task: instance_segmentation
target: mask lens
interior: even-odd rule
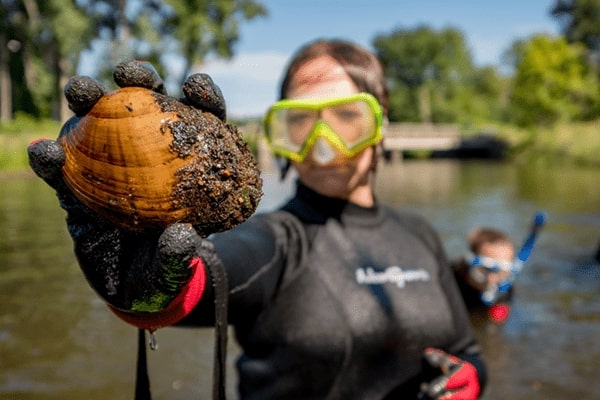
[[[365,101],[358,100],[349,103],[331,106],[324,108],[321,112],[321,118],[338,136],[346,146],[349,149],[369,138],[376,132],[376,121],[375,116]]]
[[[512,261],[500,260],[488,257],[482,257],[483,259],[483,266],[492,271],[509,271],[512,269],[513,263]]]
[[[328,127],[326,138],[337,148],[348,155],[358,151],[365,147],[376,143],[381,137],[381,108],[374,97],[366,93],[362,93],[344,98],[317,100],[287,99],[276,103],[268,112],[264,121],[265,132],[275,153],[299,161],[303,159],[318,136],[323,135],[324,130],[315,128],[324,124]]]
[[[281,108],[279,109],[273,109],[270,114],[267,123],[267,132],[273,145],[278,148],[288,149],[293,152],[299,152],[312,130],[319,117],[319,112],[316,110],[297,108]]]

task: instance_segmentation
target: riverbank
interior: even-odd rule
[[[507,142],[509,146],[507,156],[517,162],[538,163],[561,162],[592,166],[600,166],[600,160],[597,156],[600,152],[600,120],[582,123],[559,124],[551,128],[535,128],[527,130],[507,125],[493,125],[486,127],[485,131],[493,132],[498,138]],[[56,138],[60,129],[60,124],[54,121],[38,121],[31,118],[19,116],[15,121],[0,124],[0,171],[11,171],[28,168],[26,148],[31,141],[41,138]],[[247,138],[252,142],[258,137],[252,129]],[[252,148],[265,148],[252,143]],[[241,127],[241,132],[246,131]]]
[[[600,152],[600,120],[595,121],[558,124],[550,128],[535,128],[526,130],[510,126],[502,126],[497,128],[501,136],[509,142],[509,156],[519,162],[534,162],[538,163],[559,162],[573,163],[578,165],[593,166],[600,166],[600,160],[598,156]]]
[[[56,138],[60,130],[61,124],[55,121],[47,120],[40,121],[26,116],[18,116],[15,120],[8,123],[0,123],[0,171],[11,171],[29,168],[26,149],[28,144],[32,141],[41,138]]]

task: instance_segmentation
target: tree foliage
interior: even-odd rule
[[[463,34],[458,29],[448,28],[437,31],[425,26],[420,26],[414,29],[398,29],[386,35],[378,35],[372,43],[377,55],[383,63],[390,85],[391,96],[390,119],[404,121],[471,123],[478,120],[493,118],[493,114],[497,113],[497,101],[501,87],[499,76],[492,67],[478,69],[474,65]]]
[[[52,116],[57,119],[66,117],[66,104],[62,96],[62,88],[69,76],[74,74],[80,51],[86,47],[86,39],[94,33],[88,19],[72,0],[0,0],[0,17],[3,23],[0,29],[0,35],[3,39],[3,50],[8,47],[9,51],[2,59],[2,68],[9,67],[9,82],[2,76],[0,83],[4,89],[0,103],[14,102],[11,108],[25,111],[31,114],[41,116]],[[4,110],[5,114],[13,110]]]
[[[551,11],[551,15],[557,19],[561,27],[561,30],[568,42],[579,42],[583,44],[590,50],[597,53],[600,52],[600,0],[557,0]]]
[[[127,58],[145,59],[153,63],[173,87],[179,87],[195,66],[201,63],[210,54],[228,58],[233,55],[235,45],[239,39],[239,25],[241,21],[253,19],[267,14],[267,10],[259,3],[253,0],[139,0],[135,1],[117,0],[87,0],[84,5],[87,12],[92,15],[100,35],[95,39],[96,43],[111,43],[101,49],[105,54],[105,63],[100,65],[98,74],[108,80],[113,66],[120,61]],[[174,68],[176,62],[181,68]],[[107,14],[106,9],[114,10]]]
[[[233,47],[239,38],[238,20],[249,20],[266,15],[266,9],[255,1],[249,0],[227,0],[207,1],[170,0],[166,2],[173,10],[165,21],[167,29],[173,32],[174,42],[178,44],[177,52],[185,63],[182,75],[187,76],[195,63],[201,63],[208,54],[215,52],[219,57],[230,58],[233,54]]]
[[[239,40],[239,22],[266,15],[267,10],[256,0],[21,0],[0,0],[0,44],[2,51],[0,59],[0,117],[7,120],[14,110],[21,110],[33,115],[65,120],[69,113],[61,91],[69,77],[77,73],[82,53],[93,50],[96,55],[97,78],[107,80],[116,63],[129,58],[141,58],[151,61],[168,78],[172,78],[179,86],[195,65],[202,62],[211,52],[223,57],[232,57],[235,43]],[[173,59],[181,61],[182,68],[173,68]]]
[[[150,60],[166,79],[169,88],[179,88],[183,80],[210,55],[230,58],[240,37],[240,23],[266,15],[267,11],[257,0],[0,0],[0,119],[10,118],[15,110],[36,116],[64,119],[69,114],[62,92],[66,80],[81,68],[82,55],[95,54],[95,77],[112,86],[111,73],[116,63],[129,58]],[[594,118],[600,109],[598,78],[591,73],[587,60],[600,58],[600,0],[556,0],[550,12],[561,25],[563,37],[538,35],[516,41],[505,55],[515,69],[508,75],[501,75],[495,66],[475,66],[462,31],[452,27],[436,30],[424,25],[409,29],[398,29],[376,36],[372,44],[378,57],[382,60],[391,87],[390,119],[394,121],[413,121],[470,124],[498,120],[513,122],[523,125]]]
[[[538,124],[545,125],[551,125],[559,121],[585,119],[593,116],[598,104],[598,83],[596,77],[591,72],[584,56],[584,48],[579,44],[568,44],[563,37],[553,37],[541,34],[534,36],[527,41],[521,42],[514,46],[517,62],[511,98],[511,106],[513,121],[520,125],[525,126]]]

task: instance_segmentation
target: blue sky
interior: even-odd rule
[[[500,65],[500,55],[517,39],[525,38],[535,33],[559,34],[559,25],[548,12],[556,0],[507,0],[501,1],[475,0],[318,0],[260,0],[269,11],[270,16],[243,23],[240,28],[241,40],[235,47],[236,57],[230,61],[210,60],[193,72],[208,72],[221,88],[226,98],[230,117],[260,116],[277,97],[277,89],[285,66],[294,51],[308,41],[321,37],[334,37],[350,39],[370,48],[372,39],[379,34],[387,34],[398,28],[409,29],[424,24],[436,29],[455,27],[463,32],[475,62],[479,65]]]
[[[294,51],[304,44],[318,38],[340,38],[352,40],[370,49],[374,36],[388,34],[399,28],[410,29],[423,25],[438,29],[452,27],[462,31],[475,63],[479,65],[500,65],[500,56],[515,40],[526,38],[536,33],[559,34],[559,25],[548,13],[556,0],[505,0],[501,2],[485,0],[257,0],[268,9],[269,16],[240,24],[240,41],[234,46],[235,56],[232,60],[209,59],[202,65],[197,66],[192,72],[204,72],[210,74],[224,93],[228,108],[228,116],[232,118],[259,117],[277,98],[278,88],[283,71]],[[82,67],[78,73],[95,76],[94,52],[83,54]],[[180,66],[175,62],[172,67],[176,71]]]

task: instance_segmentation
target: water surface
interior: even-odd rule
[[[483,347],[491,379],[484,399],[594,399],[600,391],[597,368],[600,352],[600,268],[591,256],[600,242],[600,190],[598,170],[575,167],[532,167],[500,163],[412,160],[381,167],[378,173],[377,190],[382,200],[395,207],[412,209],[426,216],[440,232],[449,255],[455,257],[465,251],[465,234],[475,225],[489,225],[506,231],[519,243],[523,240],[535,211],[545,210],[549,219],[531,257],[516,285],[513,313],[505,325],[478,325],[477,333]],[[76,264],[64,222],[64,216],[52,191],[30,173],[0,175],[0,364],[0,399],[118,400],[132,398],[136,355],[136,330],[114,317],[88,286]],[[211,329],[165,328],[157,333],[159,349],[148,354],[154,399],[210,398],[213,336]],[[266,192],[260,211],[272,209],[285,200],[293,183],[289,179],[281,185],[274,173],[264,175]],[[230,399],[234,399],[236,378],[232,366],[238,350],[231,335],[228,382]]]

